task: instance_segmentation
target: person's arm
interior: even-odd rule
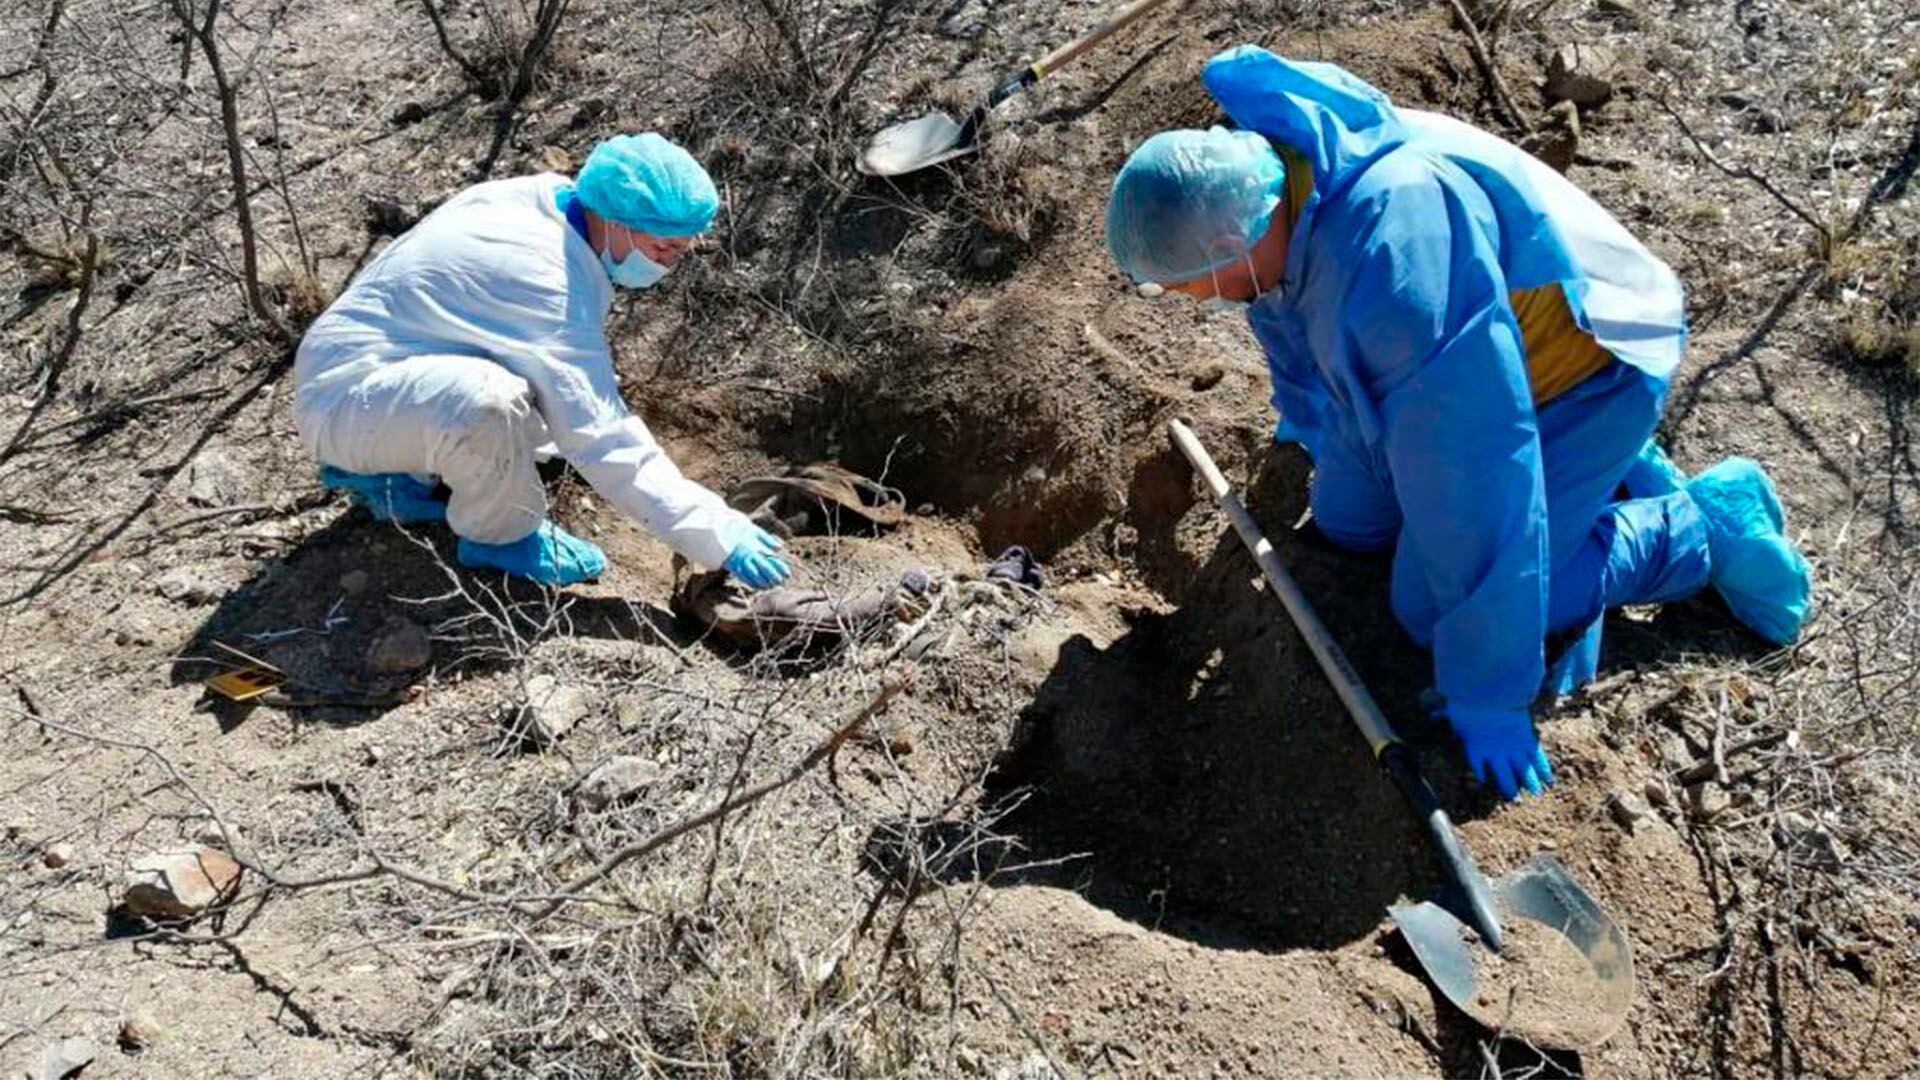
[[[1470,211],[1470,182],[1417,155],[1382,163],[1357,186],[1348,211],[1319,224],[1357,237],[1343,323],[1365,395],[1375,413],[1406,535],[1402,547],[1432,601],[1436,687],[1475,770],[1511,797],[1519,787],[1536,788],[1552,779],[1527,713],[1544,671],[1543,645],[1548,591],[1546,509],[1541,454],[1522,343],[1492,239]]]
[[[692,562],[711,568],[720,568],[753,527],[714,492],[684,476],[638,416],[631,414],[615,382],[611,355],[598,325],[587,326],[584,319],[573,319],[528,344],[533,371],[529,376],[555,443],[561,453],[601,496]]]

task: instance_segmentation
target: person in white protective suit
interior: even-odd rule
[[[379,255],[311,327],[297,350],[295,415],[302,442],[321,464],[322,483],[349,491],[378,518],[406,523],[444,520],[458,537],[457,561],[557,587],[592,579],[606,568],[601,549],[547,520],[547,497],[536,469],[536,450],[549,440],[598,493],[695,564],[723,568],[754,589],[779,584],[789,574],[776,540],[708,489],[684,477],[620,395],[603,326],[616,286],[651,287],[712,222],[719,199],[709,176],[686,151],[657,134],[616,137],[595,147],[575,181],[553,173],[480,183],[451,198]],[[433,497],[438,482],[450,491],[444,502]]]

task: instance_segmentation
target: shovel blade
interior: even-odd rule
[[[1598,1046],[1619,1029],[1631,1007],[1634,985],[1630,945],[1623,932],[1551,856],[1543,856],[1492,883],[1506,942],[1504,955],[1487,948],[1473,931],[1440,905],[1430,902],[1392,907],[1389,913],[1434,985],[1459,1009],[1488,1028],[1548,1048],[1578,1050]]]
[[[967,126],[943,112],[935,112],[914,120],[892,126],[876,135],[863,152],[857,166],[865,174],[879,176],[895,176],[921,169],[972,152],[978,146]]]

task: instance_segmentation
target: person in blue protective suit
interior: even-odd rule
[[[789,576],[777,541],[709,490],[684,476],[622,399],[603,327],[616,287],[641,290],[656,284],[716,215],[717,193],[709,176],[686,151],[657,134],[615,137],[595,148],[574,180],[553,173],[482,183],[455,195],[381,253],[308,330],[297,351],[295,417],[302,441],[322,465],[322,483],[350,491],[378,517],[401,522],[445,521],[458,537],[457,561],[557,587],[596,578],[607,564],[601,549],[550,522],[536,458],[549,447],[567,459],[603,497],[696,564],[725,568],[751,588],[771,587]],[[433,497],[440,482],[451,492],[444,502]]]
[[[1751,460],[1729,459],[1687,482],[1650,441],[1686,341],[1683,296],[1677,277],[1571,182],[1516,147],[1456,120],[1392,106],[1379,91],[1334,65],[1290,61],[1246,45],[1212,58],[1202,78],[1237,128],[1161,132],[1139,147],[1114,180],[1106,223],[1111,254],[1144,292],[1173,292],[1244,308],[1271,366],[1279,441],[1300,443],[1315,462],[1309,506],[1320,531],[1349,549],[1393,549],[1392,605],[1399,623],[1434,654],[1436,691],[1472,769],[1510,798],[1553,781],[1528,710],[1540,691],[1567,692],[1593,675],[1606,609],[1680,599],[1713,585],[1744,624],[1778,645],[1795,641],[1808,608],[1809,568],[1784,535],[1781,507],[1767,476]]]

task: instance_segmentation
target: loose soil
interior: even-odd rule
[[[1502,926],[1502,947],[1498,952],[1482,947],[1473,948],[1474,971],[1473,994],[1465,1010],[1493,1030],[1509,1032],[1545,1048],[1580,1048],[1597,1043],[1608,1020],[1600,982],[1590,961],[1564,933],[1542,923],[1516,917]]]

